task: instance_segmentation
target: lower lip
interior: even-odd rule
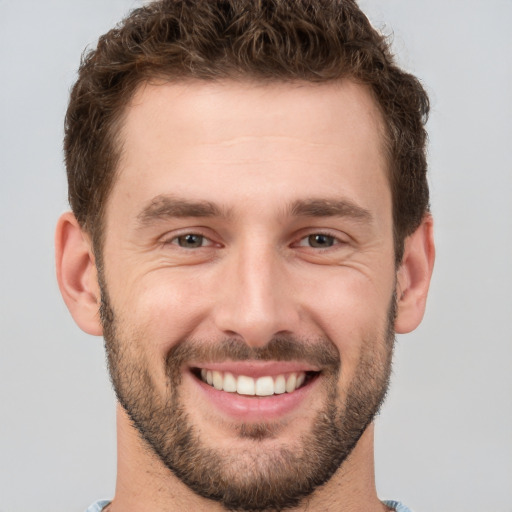
[[[252,396],[246,396],[218,390],[195,377],[196,376],[190,375],[205,396],[208,402],[223,413],[237,420],[247,422],[247,421],[254,422],[269,421],[278,419],[297,410],[316,385],[319,377],[317,377],[309,381],[302,387],[291,393],[286,393],[264,397]]]

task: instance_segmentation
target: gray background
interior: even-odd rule
[[[376,26],[391,34],[401,64],[419,76],[431,93],[433,107],[430,123],[430,172],[438,254],[427,314],[422,326],[414,333],[399,339],[391,394],[377,422],[377,480],[380,497],[401,499],[418,512],[512,511],[512,349],[510,324],[512,277],[512,141],[511,0],[365,0],[360,2]],[[76,328],[60,297],[54,277],[53,232],[57,216],[66,209],[66,188],[61,149],[62,125],[69,87],[73,82],[81,51],[138,3],[130,0],[0,0],[0,168],[1,262],[0,319],[0,512],[81,512],[92,500],[113,495],[115,478],[115,440],[114,401],[106,373],[101,339],[87,336]]]

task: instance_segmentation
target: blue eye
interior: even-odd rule
[[[175,238],[173,241],[178,245],[183,248],[190,249],[198,248],[203,246],[205,241],[205,237],[201,235],[195,234],[187,234]]]

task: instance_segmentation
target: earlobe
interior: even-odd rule
[[[102,329],[99,316],[100,298],[100,291],[98,283],[96,266],[91,244],[89,238],[82,230],[75,217],[70,211],[60,217],[56,229],[55,242],[57,279],[62,296],[69,310],[75,321],[82,330],[93,335],[102,335]]]
[[[406,238],[403,260],[397,274],[397,285],[396,292],[398,309],[395,324],[395,331],[400,334],[412,331],[419,325],[423,317],[435,258],[435,247],[433,235],[433,220],[429,213],[413,234]]]

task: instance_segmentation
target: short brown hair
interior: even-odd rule
[[[382,113],[386,125],[392,197],[396,259],[401,262],[404,239],[418,227],[429,208],[429,194],[426,176],[426,137],[425,124],[429,109],[428,97],[419,80],[397,67],[385,37],[373,28],[354,0],[158,0],[134,11],[119,25],[100,38],[96,48],[83,55],[77,81],[72,90],[66,117],[64,146],[71,208],[81,226],[92,235],[96,251],[101,248],[103,211],[113,182],[120,154],[120,144],[117,137],[125,108],[140,84],[156,78],[174,81],[193,79],[208,81],[226,79],[278,82],[295,81],[324,82],[349,78],[369,87]]]

